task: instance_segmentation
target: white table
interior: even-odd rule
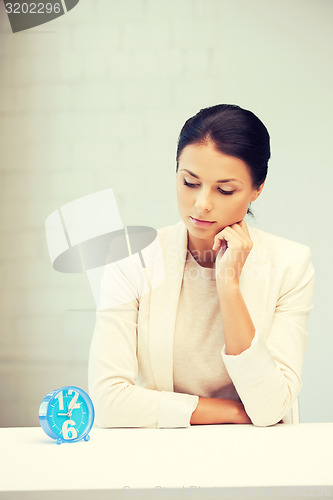
[[[100,500],[152,498],[182,500],[202,498],[208,499],[279,498],[333,498],[333,423],[304,423],[300,424],[278,424],[268,427],[230,424],[198,426],[180,429],[106,429],[92,428],[90,441],[58,445],[39,428],[0,428],[0,499],[79,499]]]

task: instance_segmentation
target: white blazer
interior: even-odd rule
[[[182,220],[175,224],[160,228],[154,243],[139,254],[135,254],[114,264],[106,266],[101,285],[101,296],[96,315],[96,324],[91,344],[89,360],[89,391],[95,407],[95,423],[101,427],[187,427],[192,413],[198,403],[198,395],[173,393],[173,336],[187,250],[187,229]],[[307,324],[308,314],[312,308],[315,274],[311,259],[311,251],[308,246],[263,231],[247,224],[253,245],[240,276],[240,289],[256,329],[255,336],[250,347],[238,355],[226,355],[224,345],[221,355],[239,396],[253,424],[259,426],[273,425],[281,420],[290,422],[291,408],[296,401],[302,386],[301,375],[304,356],[308,341]]]

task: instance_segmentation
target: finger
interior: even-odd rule
[[[247,235],[244,230],[240,225],[241,224],[237,223],[230,226],[233,231],[238,235],[241,237],[247,237]]]
[[[227,242],[229,238],[231,237],[226,235],[225,230],[226,228],[224,229],[215,235],[212,249],[214,250],[218,250],[221,246],[224,241]]]
[[[224,236],[219,233],[214,238],[214,240],[212,248],[213,251],[218,250],[220,249],[223,242],[226,241],[224,237]]]
[[[241,228],[236,224],[235,227],[229,226],[225,227],[223,231],[226,231],[227,238],[228,240],[233,239],[238,241],[242,241],[243,240],[245,235],[244,234]],[[238,226],[238,229],[236,229],[236,226]]]
[[[212,249],[215,250],[219,249],[221,247],[221,243],[225,240],[228,244],[229,247],[233,242],[238,244],[243,241],[241,237],[229,226],[227,226],[220,232],[216,235],[214,239],[214,243]]]
[[[237,234],[247,241],[251,244],[253,244],[247,225],[245,221],[243,220],[238,223],[231,226]]]
[[[236,231],[241,234],[243,234],[245,230],[246,235],[248,234],[247,227],[247,226],[244,220],[241,221],[231,225],[229,226]]]

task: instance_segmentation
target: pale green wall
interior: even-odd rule
[[[331,353],[333,349],[332,330],[327,319],[330,308],[332,273],[332,247],[330,202],[333,185],[331,144],[333,107],[332,32],[333,3],[329,0],[132,0],[83,0],[66,16],[33,30],[12,34],[0,3],[0,258],[1,299],[0,304],[0,405],[0,426],[38,425],[38,405],[43,396],[51,389],[70,384],[86,386],[87,355],[94,321],[94,305],[85,276],[60,275],[51,268],[45,243],[44,222],[49,213],[66,202],[107,187],[113,188],[125,224],[141,224],[160,227],[178,220],[175,192],[175,156],[178,133],[185,120],[201,108],[219,103],[236,103],[255,112],[269,128],[272,141],[272,156],[264,192],[252,206],[256,219],[247,218],[249,223],[269,232],[311,245],[317,277],[314,304],[309,323],[310,339],[303,372],[303,387],[300,398],[302,422],[331,422],[333,415]]]

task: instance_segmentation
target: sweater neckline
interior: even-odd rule
[[[201,266],[194,258],[190,251],[188,250],[187,249],[186,265],[188,269],[195,269],[196,277],[203,279],[216,281],[215,272],[215,262],[213,268],[209,268]]]

